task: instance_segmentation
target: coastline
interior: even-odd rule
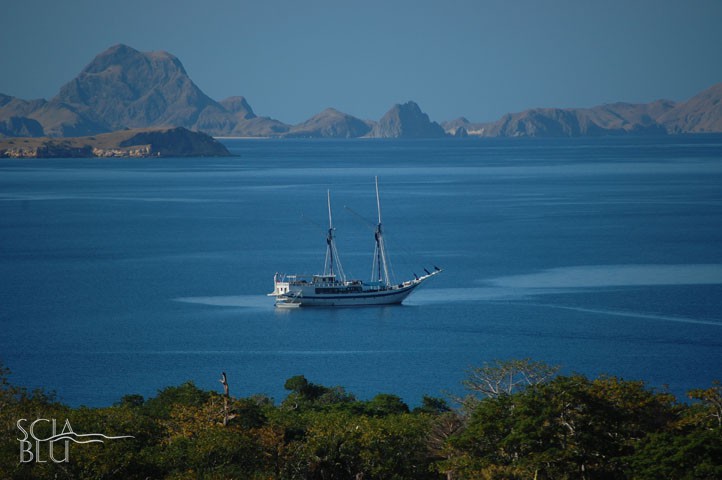
[[[231,156],[230,152],[217,140],[202,132],[193,132],[182,127],[172,128],[129,129],[97,135],[81,137],[16,137],[0,139],[0,158],[28,159],[33,158],[126,158]]]

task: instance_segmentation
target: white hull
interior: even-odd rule
[[[418,281],[408,286],[381,291],[363,292],[336,294],[317,294],[310,292],[305,294],[297,292],[289,294],[277,296],[276,306],[281,307],[324,306],[334,307],[339,306],[372,306],[401,304],[422,281]]]

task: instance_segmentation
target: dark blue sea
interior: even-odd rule
[[[12,383],[57,392],[58,399],[71,405],[108,406],[130,392],[152,397],[161,388],[190,380],[205,389],[220,389],[220,372],[226,371],[233,396],[264,394],[283,400],[285,379],[301,373],[314,383],[342,386],[362,399],[393,392],[414,406],[424,395],[459,394],[467,369],[492,361],[527,357],[561,366],[563,373],[606,374],[647,382],[654,389],[668,389],[682,399],[688,389],[708,387],[713,379],[722,379],[722,136],[540,140],[459,140],[399,141],[223,140],[236,157],[222,158],[0,160],[0,361],[12,370]],[[369,221],[375,218],[374,176],[379,178],[387,244],[395,277],[402,281],[435,266],[445,269],[400,306],[280,310],[269,297],[274,273],[320,273],[325,257],[326,191],[331,191],[338,246],[347,276],[369,279],[374,243]]]

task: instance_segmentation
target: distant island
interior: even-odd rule
[[[587,108],[536,108],[506,115],[494,122],[473,122],[463,117],[440,123],[434,122],[412,101],[395,105],[378,121],[361,119],[329,107],[300,124],[290,125],[272,118],[257,115],[243,96],[235,96],[219,101],[211,99],[191,80],[180,61],[168,52],[141,52],[120,43],[98,55],[52,99],[24,100],[0,93],[0,137],[72,137],[91,136],[120,130],[174,126],[219,137],[328,138],[434,138],[447,136],[462,137],[569,137],[627,135],[660,135],[722,132],[722,82],[683,102],[661,100],[644,104],[616,103]]]
[[[60,138],[41,137],[0,139],[0,158],[39,158],[144,157],[221,156],[231,156],[230,152],[219,142],[206,134],[199,132],[193,132],[181,127],[176,128],[120,130],[116,132],[82,137]]]

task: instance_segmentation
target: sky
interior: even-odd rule
[[[378,120],[393,104],[414,100],[436,122],[464,116],[472,121],[493,121],[508,113],[538,107],[588,107],[618,101],[644,103],[663,98],[681,102],[722,80],[722,0],[354,0],[203,0],[0,0],[0,93],[27,99],[52,97],[100,52],[120,42],[141,51],[165,50],[179,58],[193,81],[208,95],[216,100],[243,94],[257,114],[296,124],[330,106],[364,119]]]

